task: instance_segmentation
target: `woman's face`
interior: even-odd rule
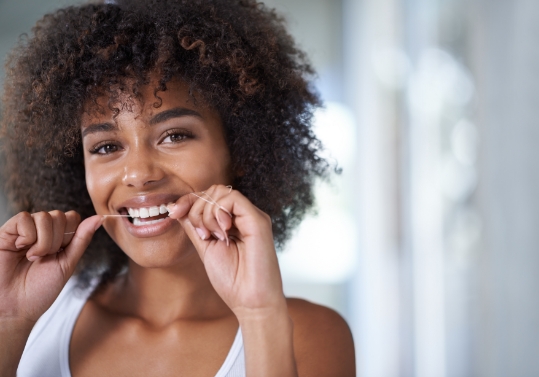
[[[116,118],[109,109],[107,96],[97,100],[106,113],[86,112],[82,118],[82,133],[87,187],[97,214],[134,214],[136,218],[106,218],[103,226],[125,253],[136,263],[145,267],[162,267],[174,265],[186,256],[196,252],[178,222],[167,217],[163,207],[189,193],[205,190],[213,184],[227,184],[231,183],[230,157],[221,120],[217,112],[189,95],[187,83],[175,81],[167,84],[167,91],[157,93],[163,104],[157,108],[153,106],[158,100],[154,95],[154,83],[141,89],[142,101],[129,101],[127,93],[114,107],[121,109]]]

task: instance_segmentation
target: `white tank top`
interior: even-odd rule
[[[17,370],[17,377],[71,377],[69,365],[69,344],[75,323],[92,289],[81,291],[75,289],[76,279],[70,279],[59,296],[47,312],[42,315],[32,330],[27,342]],[[234,342],[224,362],[215,377],[245,377],[245,362],[241,330],[238,329]]]

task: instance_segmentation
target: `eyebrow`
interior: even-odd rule
[[[170,109],[159,113],[155,115],[150,119],[149,124],[154,125],[168,120],[172,118],[187,116],[194,116],[202,119],[201,114],[194,110],[189,109],[180,107],[175,107],[177,108]]]
[[[164,122],[170,119],[179,117],[188,116],[194,116],[202,119],[201,114],[194,110],[189,109],[180,107],[176,107],[159,113],[155,115],[150,119],[149,124],[153,125]],[[105,132],[116,131],[119,129],[117,125],[109,122],[91,124],[82,130],[82,138],[89,134],[100,132]]]
[[[86,127],[82,130],[82,138],[89,134],[100,132],[106,132],[118,130],[118,128],[116,124],[106,122],[104,123],[92,124]]]

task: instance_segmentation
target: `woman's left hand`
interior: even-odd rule
[[[210,281],[217,292],[238,318],[287,308],[273,239],[271,218],[255,206],[239,192],[223,185],[214,185],[205,191],[182,196],[170,210],[170,218],[178,219],[197,250],[205,266]]]

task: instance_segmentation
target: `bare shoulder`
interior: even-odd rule
[[[329,308],[300,299],[287,298],[289,314],[294,324],[294,347],[299,377],[319,376],[346,377],[355,375],[355,356],[353,340],[350,330],[345,320],[336,312]]]

